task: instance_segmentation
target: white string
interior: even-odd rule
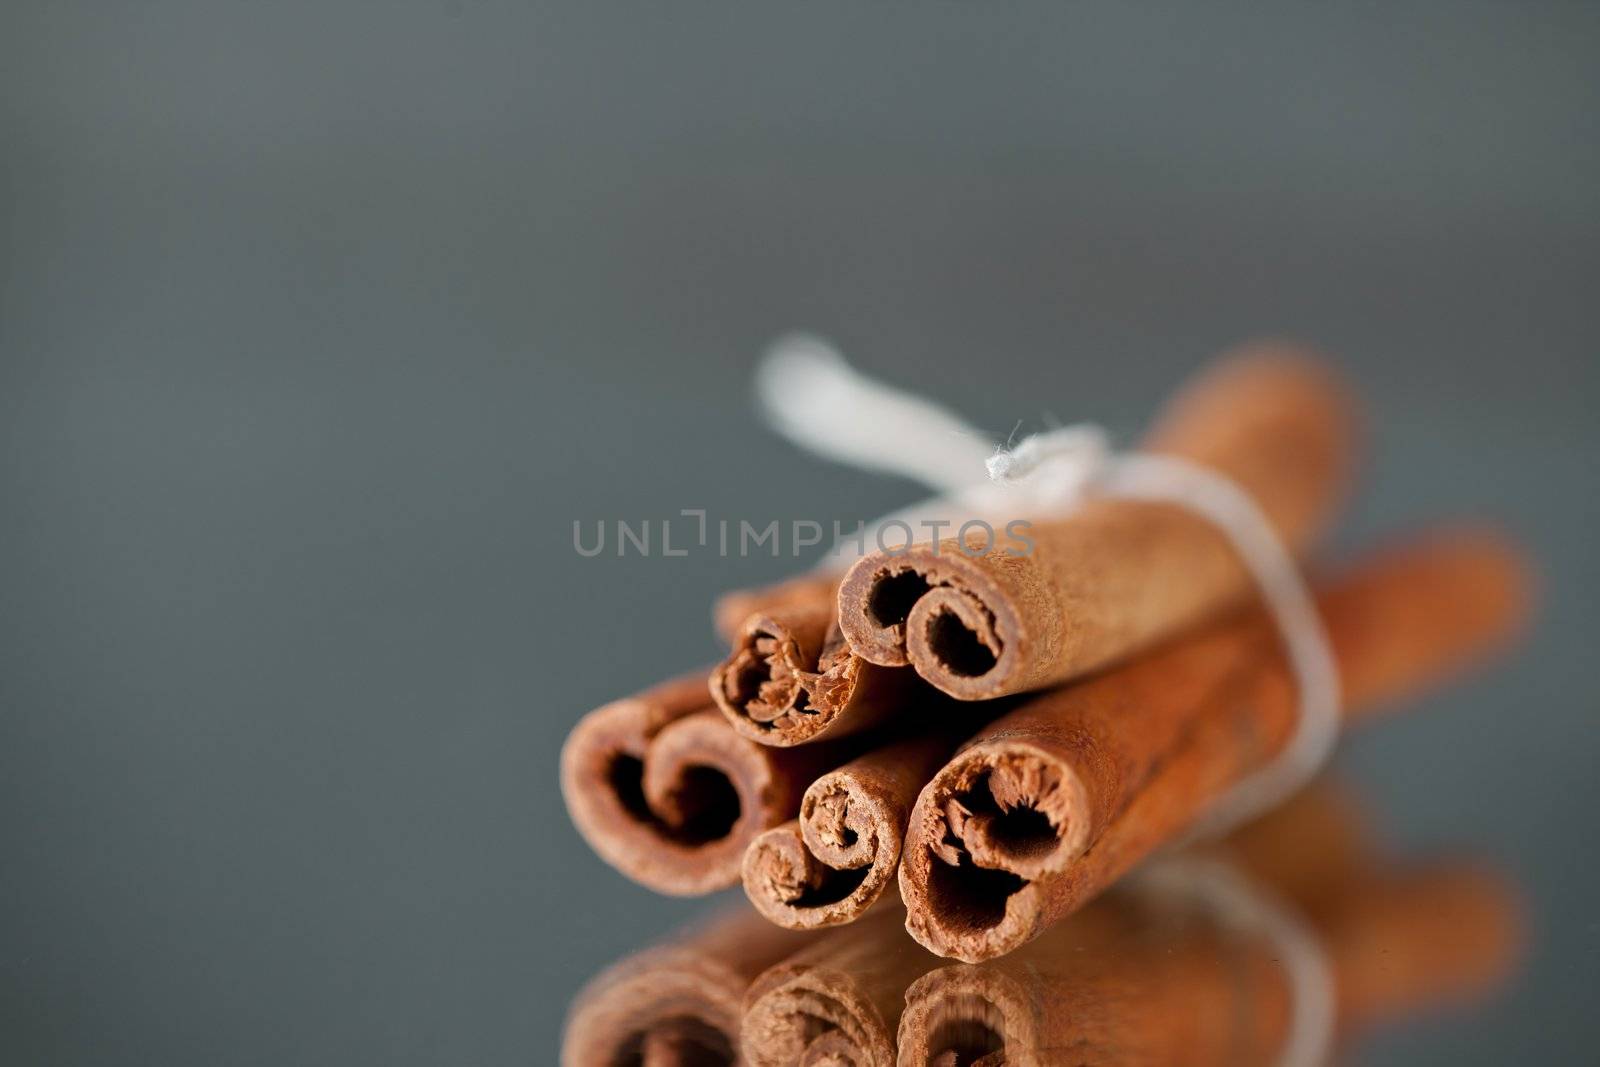
[[[869,379],[851,367],[831,344],[811,334],[795,333],[776,340],[757,367],[754,382],[757,404],[772,429],[809,452],[855,467],[905,477],[934,490],[937,494],[863,524],[862,533],[841,539],[818,561],[818,571],[844,571],[859,555],[905,543],[902,527],[914,532],[946,525],[952,530],[971,517],[1006,514],[1027,503],[1020,494],[975,476],[994,451],[985,434],[935,402]]]
[[[1140,870],[1132,879],[1137,888],[1198,900],[1227,927],[1264,936],[1274,946],[1290,985],[1290,1023],[1278,1067],[1319,1067],[1329,1061],[1333,1048],[1337,1007],[1335,979],[1331,962],[1320,940],[1289,907],[1235,869],[1222,862],[1188,856],[1163,859]]]
[[[957,493],[971,486],[971,471],[980,468],[990,450],[983,434],[940,405],[860,375],[829,343],[808,334],[793,334],[777,340],[757,368],[754,387],[764,415],[777,431],[810,452],[856,467],[904,476],[941,493]]]
[[[859,543],[871,551],[870,532],[898,520],[915,529],[930,518],[958,522],[969,516],[998,516],[1024,508],[1034,515],[1061,513],[1091,494],[1172,503],[1196,513],[1225,533],[1253,579],[1278,629],[1299,695],[1296,730],[1285,750],[1268,765],[1235,785],[1204,812],[1191,835],[1217,834],[1281,802],[1312,777],[1329,758],[1338,734],[1340,697],[1338,672],[1323,625],[1293,558],[1254,499],[1219,472],[1171,456],[1111,452],[1104,430],[1089,423],[1049,430],[989,453],[980,433],[943,407],[858,374],[828,342],[798,333],[777,342],[758,368],[755,387],[764,412],[774,429],[805,449],[852,465],[914,477],[940,494],[868,524],[869,538]],[[980,459],[989,480],[980,481],[976,473]],[[837,548],[825,560],[836,566],[841,558]]]

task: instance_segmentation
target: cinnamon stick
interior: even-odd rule
[[[955,747],[955,736],[937,732],[902,740],[872,751],[815,780],[802,799],[799,818],[759,835],[746,852],[741,870],[745,893],[755,907],[772,922],[798,930],[853,922],[878,900],[892,882],[899,863],[907,821],[918,792]]]
[[[1032,549],[988,545],[982,532],[863,557],[848,570],[838,590],[839,625],[854,654],[887,667],[909,664],[935,687],[961,699],[974,700],[1044,688],[1116,661],[1248,594],[1251,580],[1223,534],[1208,521],[1176,505],[1096,497],[1062,517],[1035,521],[1027,532]],[[1331,515],[1345,490],[1355,438],[1351,402],[1326,368],[1288,345],[1262,343],[1221,362],[1177,397],[1143,446],[1148,451],[1180,457],[1224,474],[1252,496],[1291,550],[1305,549]]]
[[[790,750],[757,745],[738,736],[708,702],[705,674],[699,673],[662,684],[639,695],[610,703],[586,715],[569,735],[561,757],[561,788],[574,825],[601,858],[630,878],[657,891],[674,895],[698,895],[736,884],[745,848],[763,831],[795,816],[804,790],[818,775],[853,755],[855,749],[825,744]]]
[[[826,585],[827,599],[809,600],[795,599],[749,615],[733,634],[731,655],[713,670],[710,681],[711,695],[731,726],[740,734],[759,743],[784,747],[845,736],[878,725],[916,699],[926,702],[933,693],[912,671],[870,664],[851,652],[834,620],[833,585]]]
[[[563,1067],[612,1067],[628,1063],[664,1067],[744,1064],[739,1039],[743,999],[752,979],[773,964],[810,944],[813,936],[777,928],[741,906],[670,941],[621,960],[589,982],[568,1011],[560,1057]]]
[[[937,954],[974,962],[999,956],[1025,943],[1099,893],[1146,855],[1181,834],[1220,793],[1281,752],[1294,733],[1297,695],[1274,632],[1259,616],[1195,639],[1193,648],[1210,648],[1221,664],[1214,670],[1202,663],[1168,686],[1160,684],[1181,650],[1144,659],[1064,693],[1051,693],[998,720],[961,750],[922,791],[913,810],[899,876],[911,934]],[[1529,582],[1520,556],[1493,535],[1466,532],[1437,536],[1377,558],[1344,581],[1325,587],[1317,602],[1338,659],[1347,724],[1378,703],[1428,683],[1506,639],[1525,616]],[[1131,692],[1145,703],[1135,711],[1124,703]]]

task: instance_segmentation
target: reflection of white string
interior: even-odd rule
[[[1280,1067],[1320,1067],[1330,1059],[1335,1032],[1336,989],[1332,965],[1319,939],[1291,909],[1230,866],[1220,862],[1189,857],[1171,857],[1146,866],[1130,879],[1136,888],[1200,901],[1226,927],[1263,936],[1273,944],[1290,984],[1290,1029],[1278,1062]]]
[[[1055,429],[1028,437],[1015,446],[990,452],[980,433],[941,406],[860,375],[825,341],[806,335],[792,335],[777,342],[757,369],[756,394],[773,429],[807,450],[848,464],[914,478],[940,495],[869,524],[862,550],[871,551],[873,531],[901,521],[914,530],[929,520],[956,521],[973,516],[1018,518],[1062,513],[1090,494],[1172,503],[1200,515],[1225,533],[1258,587],[1280,633],[1300,697],[1296,733],[1278,758],[1218,799],[1200,821],[1199,833],[1217,833],[1283,800],[1323,766],[1337,737],[1340,699],[1337,670],[1320,617],[1292,557],[1255,501],[1233,482],[1215,471],[1175,457],[1111,451],[1103,429],[1086,424]],[[988,475],[987,483],[975,477],[980,462]]]

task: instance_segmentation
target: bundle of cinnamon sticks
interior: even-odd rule
[[[899,896],[898,922],[933,955],[971,962],[999,959],[1044,934],[1163,848],[1185,838],[1227,791],[1279,758],[1295,736],[1300,694],[1277,627],[1261,605],[1249,569],[1224,531],[1180,504],[1090,494],[1070,509],[1028,516],[1026,552],[979,535],[892,546],[769,588],[723,595],[713,614],[730,650],[723,662],[593,710],[574,727],[561,756],[562,790],[575,825],[600,856],[628,877],[665,894],[701,895],[739,882],[762,917],[796,931],[850,923]],[[1339,675],[1343,723],[1355,723],[1487,655],[1517,631],[1528,612],[1529,569],[1510,542],[1478,526],[1429,530],[1343,568],[1306,567]],[[1289,344],[1260,343],[1224,357],[1178,392],[1138,448],[1219,473],[1250,498],[1284,547],[1305,562],[1346,498],[1359,442],[1353,398],[1324,361]],[[986,514],[999,526],[1018,516]]]

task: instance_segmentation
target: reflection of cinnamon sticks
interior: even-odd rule
[[[1349,790],[1336,782],[1321,778],[1280,805],[1237,828],[1221,841],[1196,845],[1192,851],[1238,869],[1253,882],[1268,886],[1273,893],[1302,911],[1362,880],[1371,878],[1378,862],[1371,818]]]
[[[1278,1063],[1286,1042],[1293,1001],[1280,948],[1258,930],[1239,929],[1236,918],[1216,913],[1203,894],[1188,894],[1181,879],[1119,888],[1016,953],[996,961],[936,969],[910,987],[899,1036],[901,1065],[961,1063],[1005,1065],[1068,1063],[1234,1065]],[[1342,1035],[1440,1003],[1481,993],[1507,973],[1520,943],[1519,908],[1505,883],[1472,864],[1455,862],[1398,868],[1380,857],[1365,818],[1347,793],[1323,781],[1207,849],[1268,899],[1300,915],[1326,957],[1334,984],[1335,1028]]]
[[[1181,833],[1218,794],[1283,749],[1294,728],[1296,693],[1271,630],[1262,621],[1246,621],[1199,638],[1187,648],[1206,650],[1199,662],[1182,645],[1070,690],[1048,694],[994,723],[959,752],[918,796],[899,873],[909,931],[933,952],[971,961],[993,958],[1026,942],[1100,892],[1144,856]],[[1353,713],[1432,679],[1504,637],[1522,618],[1527,582],[1519,559],[1497,540],[1465,536],[1436,539],[1382,559],[1326,591],[1318,601],[1340,664],[1345,705]]]
[[[936,732],[884,746],[822,776],[804,793],[799,819],[765,832],[753,842],[745,854],[742,873],[746,894],[754,905],[773,922],[796,929],[834,925],[854,920],[876,901],[893,880],[898,866],[908,817],[917,793],[955,746],[949,735]]]
[[[819,940],[755,978],[747,993],[742,1027],[743,1049],[752,1067],[787,1067],[794,1064],[839,1064],[854,1067],[892,1067],[895,1061],[895,1036],[908,984],[941,962],[905,937],[900,909],[890,906],[879,910],[851,928]]]
[[[839,623],[854,653],[882,665],[910,664],[934,686],[963,699],[987,698],[1045,687],[1105,665],[1248,594],[1249,578],[1223,535],[1206,520],[1178,506],[1104,498],[1090,500],[1062,518],[1032,522],[1028,551],[991,546],[985,553],[954,539],[866,556],[850,568],[839,590]],[[1302,549],[1323,526],[1343,492],[1352,452],[1352,417],[1344,392],[1321,366],[1283,347],[1268,345],[1224,363],[1179,395],[1145,447],[1200,464],[1228,476],[1253,497],[1291,548]]]
[[[1480,998],[1501,982],[1519,955],[1525,938],[1524,923],[1515,895],[1501,876],[1471,862],[1448,861],[1432,863],[1377,880],[1360,891],[1337,896],[1307,913],[1330,955],[1337,984],[1338,1019],[1347,1032],[1411,1016],[1438,1004]]]
[[[836,1062],[864,1067],[894,1062],[895,1033],[907,985],[943,963],[904,935],[902,909],[885,905],[851,928],[821,939],[756,978],[747,994],[743,1031],[745,1055],[754,1066]],[[1340,888],[1367,865],[1368,840],[1347,796],[1322,783],[1231,837],[1219,849],[1233,864],[1242,865],[1276,888],[1313,886],[1319,895]],[[1154,926],[1148,914],[1109,907],[1071,920],[1071,953],[1114,951],[1136,941],[1129,931]],[[1169,940],[1154,941],[1147,930],[1138,937],[1163,956],[1170,947]],[[939,1039],[960,1041],[958,1034]]]
[[[931,971],[908,988],[899,1033],[899,1062],[906,1067],[959,1063],[1020,1065],[1075,1063],[1241,1067],[1278,1062],[1288,1035],[1293,1001],[1277,946],[1260,934],[1228,929],[1183,899],[1118,891],[1011,956],[977,965],[953,965]],[[1505,884],[1471,865],[1437,864],[1400,873],[1371,873],[1344,881],[1307,917],[1333,971],[1337,1031],[1344,1035],[1436,1004],[1480,993],[1504,976],[1514,960],[1521,933],[1515,901]]]
[[[767,748],[740,738],[708,703],[703,674],[697,674],[609,704],[587,715],[571,733],[562,751],[561,785],[572,820],[597,854],[629,877],[660,892],[682,895],[705,893],[737,883],[744,850],[761,832],[794,816],[805,788],[821,773],[851,753],[835,745],[814,745],[792,750]]]
[[[1289,1004],[1288,988],[1266,944],[1231,935],[1192,911],[1165,913],[1129,893],[1100,901],[1037,943],[1006,958],[975,966],[946,966],[928,973],[908,988],[899,1034],[899,1062],[904,1065],[1002,1063],[1010,1067],[1082,1063],[1105,1067],[1262,1064],[1281,1046]]]
[[[615,1067],[621,1063],[671,1067],[741,1063],[739,1036],[743,998],[752,979],[766,968],[809,944],[810,936],[773,927],[742,907],[665,944],[623,959],[589,982],[568,1012],[561,1055],[562,1067]]]
[[[1399,866],[1384,859],[1372,840],[1371,827],[1346,793],[1322,783],[1159,876],[1127,882],[1011,956],[977,965],[948,965],[905,936],[901,908],[886,902],[854,925],[833,931],[784,932],[742,908],[612,966],[586,986],[569,1011],[561,1061],[565,1067],[727,1064],[984,1065],[1131,1064],[1246,1065],[1278,1062],[1297,1008],[1282,946],[1250,905],[1273,906],[1298,916],[1329,964],[1338,1035],[1413,1014],[1434,1004],[1480,994],[1504,977],[1522,940],[1517,902],[1504,882],[1471,862]],[[1245,895],[1222,904],[1205,886],[1219,864],[1232,871]]]

